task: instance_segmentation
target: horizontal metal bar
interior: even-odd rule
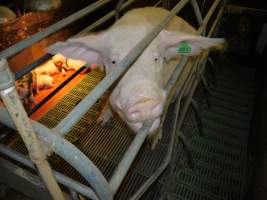
[[[88,187],[54,170],[52,170],[52,172],[54,175],[57,181],[63,185],[74,190],[88,198],[95,200],[99,199],[98,198],[92,190]],[[0,144],[0,153],[22,164],[27,167],[32,168],[30,169],[36,170],[32,161],[22,154],[2,144]]]
[[[52,55],[48,54],[46,54],[34,62],[30,64],[26,67],[19,71],[15,73],[15,78],[16,80],[27,74],[36,68],[36,67],[40,65],[52,57]]]
[[[56,88],[43,99],[42,100],[41,102],[36,105],[33,109],[28,112],[28,116],[30,116],[40,108],[48,101],[54,96],[64,87],[79,74],[87,67],[82,67],[78,70],[74,72],[76,73],[74,73],[67,79]]]
[[[157,26],[137,44],[122,61],[118,63],[118,64],[90,93],[56,126],[56,128],[60,134],[65,134],[71,130],[71,129],[81,118],[94,104],[104,93],[120,76],[141,54],[152,41],[169,22],[186,4],[190,0],[183,0],[179,2],[179,3],[163,21]]]
[[[63,28],[72,23],[85,16],[99,8],[112,1],[110,0],[98,0],[98,1],[67,17],[61,20],[50,26],[43,31],[35,34],[30,37],[27,39],[23,40],[0,52],[0,58],[8,58],[16,54],[22,50],[30,46],[34,43],[38,41]]]
[[[60,137],[58,133],[53,132],[49,129],[41,124],[35,121],[31,121],[33,129],[37,134],[39,138],[44,144],[43,147],[46,144],[50,145],[54,152],[65,160],[75,169],[81,174],[90,185],[100,199],[112,199],[112,194],[110,190],[109,186],[106,180],[102,174],[96,166],[79,150],[72,144],[65,139]],[[0,110],[0,122],[9,127],[16,130],[14,123],[6,109],[2,107]]]

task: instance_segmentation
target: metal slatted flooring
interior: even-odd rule
[[[92,160],[108,180],[109,180],[116,167],[121,160],[124,154],[134,137],[134,133],[121,121],[117,118],[112,120],[108,127],[102,127],[96,124],[96,119],[103,106],[106,99],[105,94],[82,118],[75,126],[65,137],[76,146]],[[166,155],[170,138],[169,131],[172,119],[169,119],[165,126],[166,133],[154,150],[151,150],[145,143],[143,146],[139,154],[135,160],[121,187],[117,193],[115,199],[127,199],[133,195],[144,181],[146,181],[155,171],[161,164]],[[103,75],[100,71],[96,70],[91,72],[67,94],[50,110],[39,120],[39,122],[51,128],[57,125],[60,120],[65,117],[70,110],[85,96],[90,92],[98,82],[102,79]],[[87,184],[85,180],[66,162],[55,154],[54,154],[49,157],[49,162],[54,169],[82,183]],[[6,141],[7,145],[25,154],[28,153],[21,139],[17,134],[13,134],[13,136]],[[143,199],[157,199],[161,191],[163,184],[160,180],[158,183],[152,186],[152,190],[148,191],[143,197]]]
[[[245,185],[245,178],[247,174],[247,155],[248,137],[250,129],[250,123],[253,107],[253,100],[255,92],[254,82],[255,74],[254,70],[245,66],[240,66],[228,62],[221,65],[216,73],[217,87],[211,88],[209,100],[212,107],[209,109],[205,106],[201,106],[201,115],[203,126],[203,136],[200,136],[197,129],[190,129],[184,130],[185,135],[190,139],[191,148],[194,165],[191,169],[189,166],[178,168],[175,172],[175,188],[172,193],[173,199],[190,200],[205,200],[209,199],[216,200],[241,200],[244,193],[243,188]],[[204,101],[201,97],[194,97],[199,100],[198,102]],[[192,137],[187,135],[193,135]]]

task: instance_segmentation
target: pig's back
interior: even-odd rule
[[[145,23],[154,27],[154,26],[158,25],[170,12],[167,10],[162,8],[150,7],[146,7],[144,8],[140,8],[134,9],[126,13],[116,24],[117,25],[128,25],[126,26],[132,25],[136,26],[139,24],[145,25],[143,24]],[[166,28],[167,30],[182,31],[182,32],[195,33],[196,31],[192,26],[181,18],[177,16],[175,16],[171,21]]]

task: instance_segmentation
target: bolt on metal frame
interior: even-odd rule
[[[12,112],[12,105],[19,106],[20,104],[17,93],[14,89],[14,80],[10,77],[4,76],[2,72],[0,75],[0,85],[2,89],[1,93],[7,107],[7,110],[3,108],[0,109],[0,121],[10,127],[16,130],[15,123],[18,128],[19,133],[23,134],[23,128],[18,126],[19,122],[14,120],[13,122],[10,116],[14,119],[25,122],[25,124],[33,135],[37,134],[36,140],[29,140],[25,137],[24,142],[30,146],[39,144],[38,139],[40,139],[42,146],[46,148],[46,153],[53,151],[63,158],[81,174],[92,188],[93,193],[87,194],[90,197],[102,199],[112,199],[118,189],[129,169],[140,148],[144,141],[151,126],[151,122],[146,122],[138,133],[114,172],[110,182],[108,182],[98,168],[80,151],[77,148],[62,137],[76,124],[85,113],[118,78],[141,54],[150,43],[179,11],[189,2],[193,5],[194,11],[200,24],[199,33],[203,32],[212,15],[222,0],[215,0],[206,17],[202,20],[196,0],[181,0],[170,12],[170,14],[164,19],[147,35],[143,38],[117,66],[117,67],[100,82],[89,95],[88,95],[52,130],[35,121],[30,120],[25,116],[20,114],[25,112],[23,108],[19,114]],[[5,58],[1,61],[17,53],[23,49],[44,38],[105,4],[109,2],[108,0],[101,0],[64,19],[49,27],[42,32],[36,34],[32,37],[16,44],[0,53],[0,57]],[[174,75],[166,86],[170,94],[175,85],[177,79],[180,75],[186,63],[187,59],[183,58],[176,68]],[[199,77],[193,76],[189,84],[193,90],[198,85]],[[199,62],[203,62],[203,58],[199,61],[194,63],[192,69],[203,71],[205,67],[197,67]],[[183,112],[177,126],[178,130],[184,118],[185,112]],[[52,188],[48,188],[52,194],[60,194],[60,191],[52,191],[59,186]],[[219,22],[220,18],[216,18],[212,30],[216,29],[216,24]],[[50,169],[51,175],[51,179],[48,180],[49,183],[55,182]],[[8,71],[8,64],[4,64],[2,69]],[[219,13],[221,18],[223,12],[224,3]],[[192,91],[187,99],[192,99],[193,92]],[[117,14],[114,10],[112,15]],[[32,153],[31,148],[29,148],[31,155]],[[38,147],[37,151],[42,151]],[[158,177],[154,177],[153,182]],[[146,189],[150,187],[145,186]]]

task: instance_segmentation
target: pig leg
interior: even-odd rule
[[[157,118],[153,123],[151,128],[150,131],[151,131],[148,136],[147,138],[148,144],[151,149],[154,149],[158,142],[161,140],[162,136],[162,128],[160,126],[160,118]]]
[[[113,116],[113,114],[109,104],[109,101],[107,101],[104,106],[100,113],[99,117],[97,119],[97,124],[99,124],[103,127],[108,126],[110,124],[110,120]]]

